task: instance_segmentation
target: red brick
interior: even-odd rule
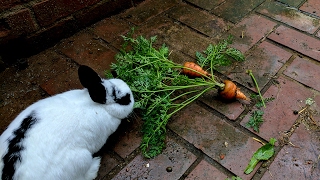
[[[117,159],[113,158],[112,156],[108,154],[104,154],[101,158],[100,168],[99,169],[98,174],[96,178],[97,179],[104,179],[102,178],[106,175],[115,167],[120,163]]]
[[[1,120],[0,127],[0,135],[14,119],[19,113],[32,104],[41,99],[44,98],[43,91],[38,88],[33,88],[32,91],[29,84],[29,88],[28,91],[25,91],[20,88],[18,93],[9,92],[5,92],[6,94],[6,99],[0,99],[2,100],[0,108],[0,116]],[[1,81],[2,85],[2,88],[5,89],[3,86],[5,81]],[[18,85],[13,88],[16,88],[21,87],[21,85]],[[25,78],[21,78],[21,82],[23,82],[24,81],[22,80],[27,78]],[[10,93],[11,97],[9,97],[8,93]],[[27,83],[24,82],[25,87]],[[2,91],[1,94],[3,93]]]
[[[135,6],[139,4],[145,0],[133,0],[133,2]]]
[[[186,27],[182,26],[172,26],[166,31],[167,35],[164,40],[166,44],[167,44],[175,49],[183,52],[187,54],[192,57],[195,57],[196,50],[201,52],[205,50],[208,46],[210,44],[215,44],[216,42],[211,41],[213,40],[208,39],[201,35],[193,31]]]
[[[93,31],[96,35],[100,37],[106,41],[110,43],[114,41],[116,39],[120,37],[120,35],[121,35],[129,31],[131,26],[128,22],[121,19],[114,17],[110,17],[112,18],[107,18],[97,23],[93,26]]]
[[[277,24],[260,16],[256,15],[252,15],[244,19],[235,27],[230,30],[230,34],[234,36],[234,42],[231,46],[240,50],[240,51],[244,53],[248,50],[261,39],[265,37],[265,35],[271,32],[272,30],[276,25]]]
[[[168,39],[170,35],[177,32],[180,28],[177,24],[176,24],[169,18],[164,15],[159,15],[158,18],[154,19],[154,21],[148,21],[144,24],[135,28],[135,30],[133,36],[135,38],[140,35],[144,36],[145,38],[149,38],[153,36],[156,36],[157,38],[156,42],[153,44],[155,47],[159,47],[163,45],[163,44],[170,45],[164,41],[166,40],[164,39]],[[120,37],[110,44],[117,48],[121,50],[121,46],[124,42],[122,37]],[[128,34],[124,34],[122,35],[126,35]]]
[[[120,16],[127,20],[137,25],[140,25],[146,21],[147,21],[153,17],[167,10],[176,4],[177,4],[177,1],[175,0],[165,0],[161,1],[153,0],[148,0],[141,3],[136,7],[128,10]]]
[[[121,127],[119,127],[116,133],[119,133],[119,140],[118,138],[116,145],[115,143],[114,151],[123,158],[125,158],[130,154],[136,149],[140,146],[141,141],[142,137],[142,133],[140,132],[142,123],[142,120],[139,118],[130,120],[131,123],[131,120],[133,125],[130,126],[125,129]],[[124,120],[122,121],[126,121],[128,120]],[[123,122],[120,126],[122,126]],[[125,123],[130,123],[128,122],[127,122]]]
[[[290,6],[297,7],[303,2],[306,0],[278,0],[278,1],[286,4]]]
[[[125,167],[113,178],[114,180],[133,179],[179,179],[183,174],[191,165],[196,159],[196,156],[194,155],[186,149],[170,139],[166,143],[166,149],[159,155],[152,159],[146,159],[139,155],[137,156]],[[172,168],[172,172],[167,172],[165,168],[170,167]]]
[[[271,44],[265,41],[264,41],[252,52],[247,56],[245,61],[241,63],[236,63],[231,66],[225,67],[223,73],[228,75],[228,77],[252,90],[257,92],[257,91],[251,77],[246,73],[247,70],[251,70],[255,77],[257,81],[259,88],[262,89],[287,61],[291,57],[290,53],[277,46]]]
[[[309,0],[305,2],[299,9],[310,13],[315,15],[320,16],[320,2],[317,0]]]
[[[212,9],[212,13],[226,20],[236,23],[248,14],[254,9],[262,3],[265,1],[263,0],[229,0],[224,3],[223,3],[216,8]]]
[[[13,7],[20,4],[21,2],[21,0],[3,0],[1,1],[0,2],[0,12]]]
[[[210,91],[212,92],[208,92],[200,98],[200,100],[212,108],[216,110],[227,117],[231,120],[236,120],[239,116],[244,110],[245,109],[242,103],[238,101],[227,102],[219,97],[217,91]],[[250,95],[242,89],[240,90],[244,92],[244,93]]]
[[[60,74],[54,77],[53,77],[46,82],[40,85],[40,87],[50,95],[54,95],[60,93],[70,90],[75,89],[81,89],[83,88],[79,80],[78,81],[78,76],[77,69],[68,69]]]
[[[234,173],[244,179],[250,179],[254,173],[248,175],[244,175],[244,171],[253,154],[261,145],[250,137],[243,133],[220,118],[208,111],[195,104],[191,104],[176,115],[172,119],[169,123],[169,128],[199,149],[226,168]],[[222,159],[220,157],[221,153],[226,156]],[[261,165],[259,164],[256,169]]]
[[[185,0],[197,6],[207,10],[209,11],[216,7],[220,4],[226,0],[214,0],[216,1],[208,0]]]
[[[210,164],[207,161],[203,160],[195,167],[195,168],[186,178],[185,180],[193,180],[197,179],[206,180],[224,180],[228,177],[226,175]]]
[[[307,130],[301,123],[300,127],[296,129],[293,135],[291,136],[290,141],[294,146],[288,145],[284,146],[280,152],[279,152],[271,165],[270,164],[269,171],[270,173],[267,172],[263,175],[262,180],[268,180],[276,178],[277,179],[303,179],[314,180],[319,179],[320,175],[319,156],[320,152],[319,135],[320,137],[319,131],[317,132],[311,130]],[[271,177],[270,172],[272,175]]]
[[[30,33],[36,31],[36,26],[32,18],[31,13],[29,9],[23,9],[11,14],[10,14],[6,17],[5,18],[7,23],[11,29],[11,33],[15,35],[18,35]]]
[[[64,17],[81,9],[96,3],[100,1],[98,0],[88,0],[84,1],[80,0],[47,0],[35,4],[34,6],[33,4],[33,9],[35,13],[36,17],[38,21],[41,26],[46,26],[53,23],[54,22],[58,19]]]
[[[68,35],[69,37],[74,30],[73,22],[74,24],[74,19],[70,17],[67,17],[49,26],[38,31],[27,37],[26,38],[26,42],[27,40],[28,44],[34,46],[35,50],[36,48],[40,49],[44,47],[42,46],[48,47],[48,44],[58,43],[58,40],[65,38],[66,38]]]
[[[265,15],[270,17],[276,20],[287,24],[298,29],[309,33],[312,34],[320,27],[320,20],[318,19],[304,14],[295,9],[289,8],[288,7],[274,1],[266,3],[259,7],[258,12]]]
[[[320,84],[318,83],[314,83],[317,82],[319,80],[320,74],[320,64],[298,57],[288,66],[289,67],[285,70],[284,74],[306,85],[319,91],[320,91]]]
[[[67,58],[61,55],[54,51],[54,49],[48,49],[44,51],[43,51],[36,55],[32,56],[28,59],[29,64],[28,69],[25,69],[26,73],[25,77],[31,80],[34,85],[34,83],[38,84],[42,84],[49,80],[51,78],[62,74],[66,71],[71,68],[76,69],[76,68],[75,64],[67,60]]]
[[[280,132],[288,131],[293,124],[296,120],[298,116],[293,113],[293,111],[298,110],[303,106],[307,98],[312,97],[313,93],[311,90],[296,82],[285,78],[283,76],[276,80],[280,83],[278,84],[274,83],[265,93],[263,97],[267,98],[274,97],[275,99],[267,104],[265,108],[261,109],[265,112],[263,116],[264,121],[261,126],[259,133],[255,132],[250,128],[248,129],[268,141],[272,137],[278,139]],[[245,124],[249,121],[250,113],[244,117],[245,118],[241,121],[241,125],[247,128]],[[257,110],[254,107],[253,110]]]
[[[284,26],[279,26],[273,33],[268,36],[268,38],[281,44],[301,53],[308,56],[320,61],[320,48],[319,50],[320,45],[320,41],[317,39],[306,35],[294,30]]]
[[[5,27],[1,27],[0,25],[0,38],[4,38],[8,36],[9,36],[10,32],[10,30]]]
[[[169,16],[185,24],[198,31],[211,37],[214,37],[219,35],[230,27],[232,26],[232,24],[225,21],[224,20],[205,11],[202,11],[189,5],[183,4],[174,8],[169,12]],[[197,14],[197,16],[194,15]]]
[[[109,17],[131,7],[132,7],[132,1],[124,0],[109,0],[105,1],[101,1],[93,6],[80,10],[76,13],[72,15],[76,20],[79,27],[80,26],[81,27],[89,25],[93,22],[96,22],[100,20],[105,17]]]
[[[72,37],[64,40],[58,47],[59,50],[66,55],[78,63],[83,65],[87,65],[93,68],[102,77],[104,77],[104,71],[110,69],[110,64],[115,61],[114,57],[116,53],[99,42],[96,38],[89,34],[84,32],[81,32]]]

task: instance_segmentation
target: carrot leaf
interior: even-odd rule
[[[234,48],[229,47],[229,46],[232,42],[232,36],[229,36],[228,39],[222,41],[215,45],[210,44],[207,48],[206,50],[201,53],[200,52],[196,52],[197,63],[203,68],[204,67],[209,67],[208,71],[212,71],[217,69],[218,67],[223,66],[227,66],[231,64],[232,62],[230,58],[232,58],[237,61],[244,61],[245,59],[244,55],[238,50]]]
[[[253,155],[249,163],[244,172],[246,173],[244,174],[250,174],[254,169],[258,163],[259,161],[266,160],[270,159],[274,154],[275,150],[274,149],[274,145],[276,141],[276,139],[271,137],[269,143],[266,144],[259,148]]]

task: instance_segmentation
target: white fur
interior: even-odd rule
[[[3,156],[8,152],[8,139],[12,139],[14,130],[18,128],[23,120],[33,112],[37,121],[28,131],[22,142],[24,149],[21,153],[22,162],[15,165],[16,169],[14,179],[21,180],[85,180],[94,179],[97,175],[100,164],[100,157],[93,158],[92,154],[96,152],[103,146],[107,139],[118,127],[122,119],[126,117],[132,112],[134,100],[132,93],[126,83],[119,79],[111,79],[109,80],[102,80],[106,89],[107,97],[106,104],[100,104],[92,101],[88,93],[87,89],[68,91],[36,102],[20,113],[3,133],[0,137],[0,178],[1,178],[3,166]],[[128,105],[119,105],[112,100],[112,86],[115,86],[117,90],[117,96],[121,96],[127,93],[130,94],[131,103]]]

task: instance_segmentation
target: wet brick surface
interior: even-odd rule
[[[239,49],[240,51],[244,53],[246,52],[254,45],[260,40],[262,39],[273,30],[274,26],[277,24],[261,16],[257,15],[251,15],[243,20],[228,32],[232,35],[234,39],[234,44],[233,42],[232,47]]]
[[[77,69],[80,64],[90,65],[104,78],[104,71],[109,69],[115,55],[120,49],[123,42],[121,35],[128,35],[132,27],[136,28],[133,37],[140,35],[148,37],[157,36],[157,41],[154,45],[158,47],[165,43],[171,51],[169,58],[178,63],[195,60],[195,53],[205,50],[209,44],[214,44],[232,35],[234,40],[231,46],[245,53],[246,62],[234,62],[230,67],[218,68],[218,79],[232,79],[248,97],[256,92],[253,82],[246,70],[252,70],[264,97],[275,97],[264,109],[263,122],[258,133],[245,126],[252,112],[257,109],[253,102],[235,100],[227,102],[219,98],[217,89],[210,91],[173,116],[168,123],[168,134],[166,140],[166,147],[161,154],[152,159],[144,158],[139,148],[142,136],[141,129],[143,122],[135,113],[131,116],[134,120],[124,120],[118,129],[108,140],[106,144],[97,155],[103,156],[97,179],[149,179],[156,180],[225,179],[236,175],[244,179],[306,179],[315,180],[320,176],[319,165],[320,86],[318,82],[320,77],[320,45],[319,4],[317,0],[279,0],[275,1],[253,0],[234,0],[230,1],[220,0],[187,0],[182,2],[174,0],[159,1],[155,0],[145,0],[137,6],[98,22],[61,41],[53,47],[27,58],[26,64],[20,63],[11,66],[0,73],[0,132],[2,133],[14,117],[27,106],[43,98],[71,89],[82,88],[77,76]],[[270,161],[259,163],[251,174],[245,176],[244,171],[252,155],[262,145],[251,137],[267,142],[272,137],[277,138],[276,155]],[[316,102],[310,106],[312,110],[311,116],[303,116],[305,104],[306,98],[313,98]],[[294,127],[298,127],[290,137],[283,136]],[[284,139],[289,141],[284,145],[279,143]],[[294,110],[303,113],[294,114]],[[305,118],[300,124],[301,117]]]
[[[232,22],[235,23],[242,19],[244,17],[251,11],[264,1],[262,0],[229,0],[231,1],[227,1],[216,8],[212,10],[212,13],[217,15],[222,18]]]
[[[320,64],[316,62],[309,61],[305,59],[298,57],[294,59],[294,60],[290,65],[285,71],[284,74],[310,87],[319,91],[320,91],[320,84],[313,82],[317,82],[320,76]],[[305,72],[308,72],[308,74],[305,74]]]
[[[319,155],[320,151],[319,138],[319,132],[311,132],[302,125],[294,132],[289,141],[295,146],[290,145],[283,148],[279,153],[271,165],[269,169],[270,173],[266,172],[261,180],[267,180],[272,179],[271,175],[279,179],[303,179],[314,180],[319,178],[320,176]]]
[[[207,180],[217,180],[226,179],[227,177],[228,176],[224,174],[204,160],[202,160],[191,173],[187,176],[185,180],[192,180],[196,179]]]
[[[274,77],[279,70],[287,61],[291,57],[290,53],[284,50],[279,48],[276,46],[264,41],[255,49],[249,54],[244,62],[235,64],[230,68],[226,68],[226,74],[228,74],[228,77],[237,82],[244,85],[254,91],[257,91],[253,83],[251,78],[246,71],[251,70],[258,83],[258,85],[262,90],[272,77]]]
[[[320,61],[320,54],[319,52],[320,42],[319,40],[301,33],[293,29],[288,28],[284,26],[279,26],[273,33],[268,36],[270,39],[295,50],[303,54],[313,58],[319,61]]]
[[[296,9],[290,8],[282,4],[277,3],[276,1],[273,1],[268,3],[264,3],[264,5],[260,6],[258,10],[257,11],[262,14],[284,23],[300,30],[303,31],[313,34],[320,26],[320,22],[319,18],[311,17],[300,12]]]
[[[218,35],[232,26],[232,24],[225,21],[223,19],[216,16],[212,15],[209,13],[193,7],[187,5],[183,5],[172,9],[169,13],[169,16],[183,23],[192,28],[194,28],[198,31],[208,36],[214,37]],[[198,14],[195,17],[194,14]]]
[[[280,2],[293,7],[297,7],[302,3],[305,1],[303,0],[277,0]]]
[[[227,123],[225,121],[196,105],[190,105],[181,111],[181,115],[172,118],[172,122],[169,124],[169,128],[201,150],[213,159],[217,161],[222,165],[244,179],[250,179],[250,175],[243,175],[244,170],[253,153],[258,149],[260,144],[251,138]],[[192,111],[198,108],[197,112]],[[222,160],[221,156],[225,156]],[[237,155],[241,153],[241,156]]]
[[[310,13],[315,15],[320,16],[320,2],[316,0],[309,0],[305,2],[299,9]]]
[[[129,179],[178,179],[196,159],[196,156],[182,147],[178,144],[170,139],[166,143],[167,143],[167,147],[163,153],[153,159],[145,159],[140,155],[137,156],[125,167],[119,173],[114,179],[120,179],[118,180]],[[171,171],[167,169],[171,167]]]
[[[264,113],[263,117],[264,121],[260,128],[259,136],[268,141],[272,137],[279,138],[281,132],[288,131],[295,121],[296,121],[297,117],[293,112],[300,109],[300,107],[304,106],[305,100],[309,97],[313,97],[313,91],[303,86],[298,84],[291,80],[284,78],[280,77],[266,92],[264,95],[265,98],[269,98],[272,97],[276,99],[268,103],[266,108],[264,109]],[[248,122],[250,115],[249,113],[241,122],[241,125],[246,126],[245,124]],[[249,129],[254,132],[251,128]]]

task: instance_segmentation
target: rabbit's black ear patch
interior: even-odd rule
[[[78,73],[79,79],[81,83],[84,87],[89,89],[89,88],[98,85],[96,84],[101,84],[102,82],[101,78],[99,76],[94,70],[87,66],[83,65],[81,65],[78,70]]]
[[[106,103],[106,92],[105,88],[102,84],[102,81],[98,74],[92,69],[90,67],[83,65],[81,65],[78,70],[78,73],[79,79],[81,83],[84,87],[88,89],[90,97],[95,102],[103,104]]]
[[[106,102],[106,91],[104,86],[100,83],[93,86],[91,86],[88,88],[89,94],[90,96],[93,101],[98,103],[105,104]]]

